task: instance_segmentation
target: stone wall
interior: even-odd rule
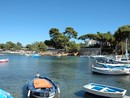
[[[80,53],[78,54],[83,55],[94,55],[101,54],[101,48],[81,48],[80,51]]]
[[[79,53],[72,54],[70,53],[65,53],[64,50],[58,49],[54,49],[48,50],[45,52],[40,53],[43,55],[53,55],[54,56],[59,54],[63,56],[72,55],[76,55],[74,56],[79,55],[95,55],[100,54],[101,48],[81,48]]]

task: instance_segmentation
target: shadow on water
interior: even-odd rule
[[[76,92],[75,95],[82,98],[110,98],[108,97],[98,96],[87,92],[83,90],[79,90],[81,91]]]
[[[21,98],[28,98],[27,93],[28,94],[27,88],[27,84],[26,83],[23,87],[22,91],[23,97]],[[29,98],[36,98],[32,96],[31,96]]]
[[[81,90],[75,93],[74,94],[79,97],[83,97],[85,92],[84,90]]]
[[[22,89],[23,98],[28,98],[27,95],[27,84],[25,84]]]
[[[93,94],[87,93],[88,92],[84,93],[84,97],[82,98],[110,98],[108,97],[98,96]]]

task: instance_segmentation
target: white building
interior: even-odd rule
[[[88,46],[97,44],[98,42],[95,40],[94,40],[90,39],[92,40],[87,40],[85,41]]]

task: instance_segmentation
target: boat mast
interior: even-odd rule
[[[128,60],[128,51],[127,46],[128,38],[126,38],[126,51],[125,55],[127,60]]]

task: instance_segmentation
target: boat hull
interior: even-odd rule
[[[125,66],[123,67],[127,66],[130,66],[130,64],[117,63],[113,64],[115,63],[111,64],[113,63],[103,63],[97,62],[97,65],[106,66],[116,66],[114,67],[118,66],[116,67],[121,66]]]
[[[130,69],[126,68],[121,69],[113,68],[104,68],[96,67],[92,66],[92,72],[93,72],[101,74],[112,75],[125,75],[130,74]]]
[[[84,87],[87,92],[95,95],[107,97],[115,97],[119,98],[124,96],[127,91],[128,90],[123,89],[110,86],[98,84],[92,83],[85,85]]]
[[[47,88],[35,88],[33,83],[35,79],[38,79],[36,78],[35,78],[29,82],[27,86],[28,92],[28,96],[31,96],[37,98],[53,98],[58,92],[59,94],[59,87],[57,86],[56,85],[53,81],[46,77],[39,77],[39,79],[43,79],[49,82],[52,86],[53,87]]]
[[[5,63],[9,61],[9,59],[0,59],[0,63]]]

